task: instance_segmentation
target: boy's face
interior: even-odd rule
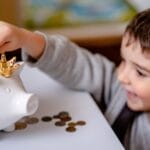
[[[118,69],[118,78],[123,85],[127,92],[128,99],[127,102],[128,106],[133,110],[138,111],[150,111],[150,56],[148,56],[148,54],[143,53],[139,42],[134,40],[133,41],[130,45],[126,46],[126,44],[128,40],[129,35],[127,33],[123,38],[121,47],[121,51],[122,61]]]

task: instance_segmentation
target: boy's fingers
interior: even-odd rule
[[[0,53],[3,53],[7,51],[11,51],[11,49],[9,45],[9,42],[8,42],[4,43],[4,44],[0,46]]]
[[[11,42],[9,41],[4,42],[0,43],[0,47],[9,43]]]

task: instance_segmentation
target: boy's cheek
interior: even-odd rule
[[[141,87],[135,90],[138,95],[141,99],[147,101],[148,99],[150,103],[150,91],[149,87],[145,88],[143,87]]]
[[[150,90],[149,92],[147,91],[143,91],[145,92],[139,93],[140,100],[140,104],[139,102],[141,108],[142,108],[143,111],[150,111]]]

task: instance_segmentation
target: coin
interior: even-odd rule
[[[45,116],[40,119],[44,122],[48,122],[52,121],[52,117],[48,116]]]
[[[28,125],[24,122],[16,122],[15,125],[15,130],[22,130],[26,128],[27,126]]]
[[[69,116],[69,112],[65,111],[61,111],[61,113],[60,111],[58,115],[61,116],[66,115],[64,116]]]
[[[55,122],[55,125],[58,126],[65,126],[66,124],[66,122],[62,121],[59,121]]]
[[[76,125],[76,123],[74,122],[69,122],[68,125],[70,127],[75,127]]]
[[[35,124],[39,122],[39,119],[35,117],[31,117],[27,118],[25,122],[28,124]]]
[[[68,132],[75,132],[76,130],[76,128],[74,127],[70,127],[72,126],[66,128],[67,133]]]
[[[64,113],[63,115],[63,113],[59,115],[60,120],[61,118],[65,118],[69,117],[69,115]]]
[[[61,121],[67,122],[71,120],[72,118],[70,116],[66,116],[68,117],[61,118],[60,117]]]
[[[59,119],[59,115],[55,115],[54,114],[53,119]]]
[[[82,126],[86,124],[86,122],[82,120],[79,121],[78,122],[77,120],[76,125],[78,125]]]

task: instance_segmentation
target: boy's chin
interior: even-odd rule
[[[140,100],[135,100],[137,101],[129,99],[128,98],[127,103],[128,106],[131,110],[136,111],[144,111],[143,105],[142,104]]]

